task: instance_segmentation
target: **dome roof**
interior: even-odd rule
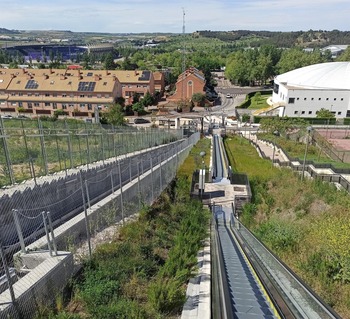
[[[330,62],[326,63],[316,64],[293,70],[277,76],[274,80],[287,86],[297,87],[301,88],[318,89],[331,89],[350,90],[350,62]]]

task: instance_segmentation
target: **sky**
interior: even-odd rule
[[[0,28],[4,28],[12,30],[68,30],[76,32],[138,33],[145,32],[160,32],[181,33],[183,22],[183,9],[185,13],[185,32],[190,33],[201,30],[223,31],[242,30],[290,31],[325,30],[329,31],[336,29],[343,31],[350,30],[349,18],[350,14],[350,0],[344,0],[186,0],[163,0],[57,0],[1,0]]]

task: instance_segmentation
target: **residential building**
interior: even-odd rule
[[[96,108],[104,110],[119,97],[122,95],[122,87],[116,75],[110,73],[106,74],[98,74],[102,71],[84,71],[77,69],[73,70],[51,69],[0,69],[0,113],[17,113],[20,111],[26,113],[31,117],[43,115],[53,116],[55,110],[61,109],[66,112],[67,116],[73,117],[92,118]]]
[[[96,107],[102,111],[107,109],[110,104],[115,102],[118,97],[124,97],[127,105],[132,103],[133,97],[135,93],[139,94],[141,98],[148,92],[154,96],[155,90],[154,74],[150,71],[96,70],[81,70],[80,67],[75,66],[67,69],[0,69],[0,113],[6,113],[14,115],[20,111],[26,113],[31,117],[43,115],[53,116],[55,110],[61,109],[65,111],[68,116],[72,117],[89,118],[94,117]],[[165,88],[159,84],[158,89]]]

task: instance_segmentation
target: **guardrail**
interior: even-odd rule
[[[296,318],[310,318],[315,319],[320,318],[324,319],[329,318],[335,319],[340,317],[337,313],[322,301],[320,297],[315,294],[308,285],[301,280],[297,275],[276,256],[262,243],[242,224],[232,215],[230,226],[232,230],[236,235],[238,234],[240,238],[249,249],[258,265],[273,284],[289,309]]]
[[[305,167],[304,171],[308,173],[312,178],[317,179],[321,181],[325,181],[329,182],[338,183],[350,194],[350,183],[347,179],[342,176],[342,174],[350,174],[350,169],[346,169],[336,168],[331,164],[324,163],[322,164],[307,160],[305,163]],[[295,171],[303,171],[303,164],[295,164],[296,161],[300,163],[300,159],[296,158],[292,158],[285,154],[289,161],[280,161],[279,159],[275,159],[272,161],[282,167],[289,167]],[[251,140],[250,142],[257,150],[264,159],[270,159],[259,146],[258,144]],[[336,174],[322,174],[315,172],[311,165],[316,169],[331,169]],[[278,148],[282,149],[278,144],[274,144],[273,142],[261,139],[261,141],[267,142],[273,144]]]

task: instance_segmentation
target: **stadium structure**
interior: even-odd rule
[[[274,80],[274,85],[272,97],[267,101],[270,106],[265,109],[259,110],[253,115],[275,115],[293,117],[316,117],[319,110],[323,108],[332,112],[336,118],[350,117],[350,62],[330,62],[326,63],[316,64],[293,70],[277,76]]]

